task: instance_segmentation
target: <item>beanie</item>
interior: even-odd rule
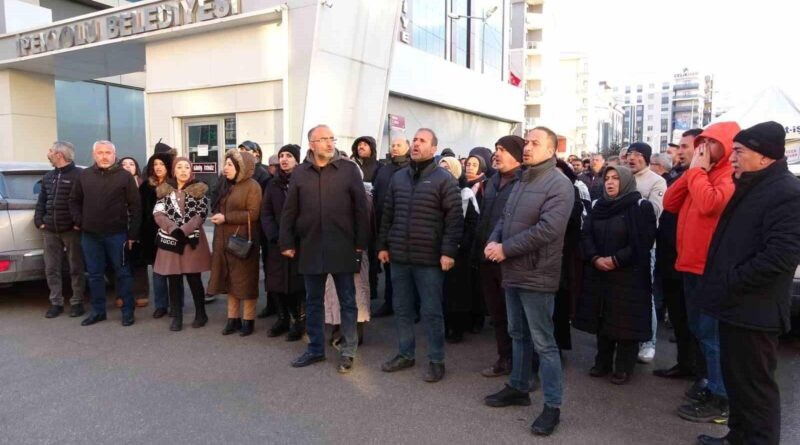
[[[652,153],[652,149],[647,143],[641,142],[634,142],[628,147],[627,152],[629,154],[633,152],[638,152],[644,157],[646,164],[650,165],[650,160]]]
[[[441,156],[442,157],[455,157],[455,154],[451,148],[446,148],[442,151]]]
[[[279,152],[278,150],[278,155],[279,155],[283,152],[288,152],[293,155],[295,159],[298,164],[300,163],[300,148],[298,145],[294,144],[287,144],[280,148]]]
[[[734,142],[737,142],[769,158],[777,160],[782,159],[785,155],[785,128],[780,124],[773,121],[768,121],[757,124],[749,128],[740,131],[734,138]]]
[[[518,136],[514,135],[502,136],[494,145],[498,145],[504,148],[516,160],[521,163],[523,162],[523,154],[525,143],[526,143],[524,139]]]

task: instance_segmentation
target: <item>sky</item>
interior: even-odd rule
[[[714,74],[716,93],[735,104],[746,100],[771,84],[783,88],[796,103],[800,102],[800,0],[762,0],[746,2],[738,0],[549,0],[544,7],[555,7],[556,34],[561,50],[581,52],[589,56],[592,75],[601,80],[615,80],[634,73],[663,73],[669,75],[687,68]]]

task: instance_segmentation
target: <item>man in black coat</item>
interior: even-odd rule
[[[373,183],[375,176],[382,166],[377,160],[376,142],[374,138],[370,136],[361,136],[354,140],[351,149],[351,159],[355,161],[358,166],[362,170],[364,182]]]
[[[85,286],[84,267],[80,244],[80,233],[74,229],[75,224],[69,210],[69,197],[73,186],[82,170],[74,165],[74,146],[68,142],[57,141],[52,145],[46,156],[55,169],[44,175],[34,216],[35,225],[44,233],[44,253],[45,269],[50,295],[50,307],[45,314],[46,318],[54,318],[61,314],[64,308],[64,299],[62,293],[62,261],[65,251],[69,267],[73,294],[70,300],[71,309],[69,317],[76,317],[84,314],[83,301]]]
[[[443,291],[444,273],[453,267],[463,229],[461,198],[456,179],[433,160],[439,142],[433,130],[421,128],[415,134],[411,151],[411,164],[395,174],[392,178],[384,206],[378,243],[379,258],[382,263],[392,263],[392,277],[394,293],[393,303],[398,334],[399,353],[381,367],[384,372],[392,372],[411,367],[415,364],[414,305],[414,288],[419,292],[422,318],[426,324],[429,365],[423,380],[435,383],[444,377],[444,342]]]
[[[577,179],[582,180],[589,190],[591,200],[595,200],[602,197],[603,189],[603,175],[605,164],[605,160],[602,154],[598,153],[592,154],[589,168],[579,175]]]
[[[782,125],[772,121],[761,123],[741,131],[736,135],[730,160],[734,168],[735,191],[716,227],[708,253],[705,271],[697,291],[707,297],[702,300],[701,310],[718,320],[722,372],[729,399],[729,432],[723,439],[702,435],[697,439],[700,444],[778,444],[780,440],[780,394],[774,375],[777,365],[778,335],[790,329],[790,291],[795,270],[800,260],[800,224],[796,221],[800,211],[800,182],[788,171],[784,145],[785,131]]]
[[[395,173],[408,165],[410,161],[409,149],[409,140],[401,137],[391,141],[389,153],[389,162],[379,169],[373,181],[373,204],[376,224],[380,226],[383,213],[383,208],[391,180]],[[384,302],[380,308],[371,315],[375,318],[385,317],[394,313],[392,306],[393,290],[391,283],[391,265],[387,262],[383,267],[385,274]],[[376,258],[375,264],[379,263]]]
[[[358,342],[354,274],[360,271],[360,259],[369,242],[369,221],[366,191],[356,164],[340,155],[335,148],[336,140],[329,126],[319,125],[309,131],[308,136],[310,147],[305,161],[293,171],[279,226],[279,247],[284,256],[299,259],[299,272],[304,275],[307,302],[306,307],[306,327],[310,342],[305,352],[291,364],[295,367],[302,367],[324,360],[324,295],[327,276],[332,274],[340,304],[342,342],[338,369],[340,373],[351,372]]]

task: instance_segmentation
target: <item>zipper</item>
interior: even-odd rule
[[[56,179],[56,184],[55,189],[53,195],[52,208],[53,206],[53,231],[58,232],[57,218],[56,205],[56,199],[58,195],[58,191],[60,183],[61,174],[61,170],[59,170]]]

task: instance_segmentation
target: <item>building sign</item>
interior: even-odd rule
[[[401,30],[400,28],[399,39],[402,43],[410,44],[411,42],[409,27],[410,23],[409,19],[408,4],[408,0],[402,0],[401,9],[400,24]]]
[[[389,126],[391,131],[402,131],[406,129],[405,122],[405,117],[401,116],[389,114]]]
[[[20,35],[16,43],[18,56],[21,57],[124,37],[226,17],[239,12],[237,0],[173,0],[157,4],[126,10],[113,14],[95,18],[80,22],[51,28],[30,34]]]
[[[194,173],[198,173],[215,174],[217,173],[217,163],[209,162],[204,163],[202,162],[197,162],[192,164],[192,169]]]

